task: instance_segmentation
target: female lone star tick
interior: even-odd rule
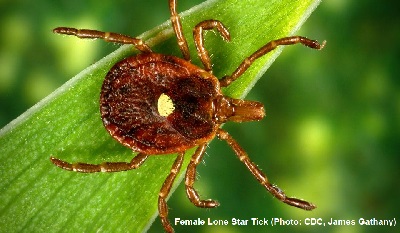
[[[166,199],[177,174],[181,168],[185,151],[190,148],[198,146],[186,170],[185,183],[187,196],[195,206],[205,208],[217,207],[219,203],[213,200],[202,200],[193,186],[196,175],[196,168],[202,159],[208,143],[215,137],[226,141],[238,157],[261,184],[275,197],[285,203],[306,210],[313,210],[316,206],[306,201],[286,196],[282,190],[269,182],[266,176],[250,159],[247,154],[227,132],[220,128],[222,124],[228,121],[240,122],[261,120],[265,115],[263,104],[258,102],[231,98],[222,94],[221,87],[227,87],[244,73],[255,60],[281,45],[290,45],[299,43],[314,49],[322,49],[325,43],[320,44],[316,41],[299,36],[287,37],[271,41],[245,59],[232,74],[219,79],[212,74],[210,57],[204,46],[203,31],[216,29],[226,41],[230,41],[230,35],[226,27],[219,20],[205,20],[196,25],[193,32],[197,52],[205,68],[198,67],[190,62],[190,56],[187,42],[183,34],[180,18],[176,10],[176,0],[169,0],[171,22],[184,59],[172,56],[154,53],[148,45],[140,39],[115,33],[63,27],[55,28],[53,32],[61,34],[73,35],[82,38],[100,38],[106,41],[124,44],[132,44],[141,54],[126,58],[113,66],[106,76],[101,89],[100,100],[100,110],[103,123],[106,129],[114,139],[138,153],[130,162],[106,162],[98,165],[82,163],[69,163],[51,156],[51,162],[57,166],[66,170],[89,173],[94,172],[115,172],[136,169],[151,155],[177,153],[178,155],[159,193],[158,208],[163,227],[168,232],[174,232],[168,218],[168,210]]]

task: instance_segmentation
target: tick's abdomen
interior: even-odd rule
[[[100,110],[104,125],[112,136],[121,143],[135,151],[147,154],[159,154],[174,153],[185,150],[208,140],[214,136],[216,127],[213,118],[213,100],[220,94],[218,80],[212,75],[180,58],[153,53],[151,54],[143,54],[127,58],[114,65],[106,76],[101,91]],[[167,103],[172,105],[167,107],[172,111],[160,114],[160,105],[159,100],[161,95],[170,99]]]

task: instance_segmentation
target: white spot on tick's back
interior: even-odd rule
[[[174,104],[170,97],[167,95],[163,93],[164,94],[161,94],[158,100],[157,107],[158,111],[161,116],[166,117],[170,115],[174,110],[175,109]]]

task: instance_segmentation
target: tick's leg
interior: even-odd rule
[[[187,169],[185,179],[186,192],[189,199],[195,206],[205,208],[211,208],[219,206],[219,203],[213,200],[200,200],[199,196],[197,192],[194,188],[193,186],[195,181],[196,175],[196,168],[197,166],[201,161],[207,146],[207,144],[203,144],[198,147],[196,151],[192,157]]]
[[[104,40],[108,42],[111,42],[123,44],[131,44],[135,46],[135,48],[142,52],[147,53],[152,51],[150,48],[143,40],[136,38],[120,34],[111,32],[104,32],[95,30],[85,29],[80,29],[65,27],[60,27],[53,29],[54,34],[55,33],[69,35],[73,35],[79,38],[86,39],[94,39],[99,38]]]
[[[308,47],[319,50],[323,48],[326,42],[325,40],[321,45],[315,40],[311,40],[307,38],[299,36],[294,36],[290,37],[287,37],[271,41],[255,52],[250,56],[246,58],[230,76],[223,77],[220,81],[221,86],[224,87],[228,86],[232,82],[242,75],[250,66],[255,60],[273,50],[281,45],[291,45],[300,43]]]
[[[174,232],[174,231],[167,217],[168,217],[168,207],[166,203],[166,199],[169,193],[175,179],[181,168],[183,161],[184,156],[184,152],[179,153],[179,154],[171,168],[170,173],[164,182],[159,194],[158,204],[159,214],[162,224],[166,232]]]
[[[193,34],[196,47],[199,57],[200,57],[206,71],[211,72],[212,68],[212,66],[208,51],[205,49],[204,42],[203,33],[205,32],[202,30],[211,30],[215,28],[219,31],[224,40],[229,41],[230,39],[230,35],[228,30],[227,29],[220,21],[216,20],[205,20],[196,25],[193,31]]]
[[[177,0],[169,0],[169,6],[171,15],[170,19],[175,33],[177,38],[178,44],[185,60],[190,60],[190,55],[189,51],[188,44],[183,34],[182,26],[179,15],[178,14],[176,10],[176,8]]]
[[[286,196],[286,195],[281,189],[276,186],[271,184],[268,180],[265,174],[263,174],[261,170],[250,160],[247,154],[240,146],[225,130],[219,129],[217,132],[217,136],[219,139],[226,140],[229,145],[234,151],[238,157],[246,166],[255,177],[270,193],[278,199],[287,204],[306,210],[311,210],[317,207],[313,204],[303,200]]]
[[[52,157],[50,159],[52,163],[61,168],[66,170],[85,173],[104,172],[115,172],[124,171],[128,170],[135,169],[141,165],[147,159],[148,155],[140,153],[132,159],[130,163],[124,162],[106,162],[99,164],[76,163],[72,164],[56,158]]]

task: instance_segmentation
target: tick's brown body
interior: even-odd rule
[[[101,114],[105,126],[112,136],[122,143],[135,151],[147,154],[162,154],[183,151],[208,141],[215,136],[218,125],[214,118],[214,101],[221,95],[218,80],[212,75],[184,60],[176,57],[152,53],[145,53],[130,57],[116,64],[106,76],[101,93]],[[175,108],[173,112],[166,117],[159,114],[157,103],[161,94],[167,95],[172,101]]]
[[[261,103],[249,101],[236,100],[222,95],[218,79],[211,74],[183,59],[167,55],[152,53],[145,53],[125,59],[114,65],[106,76],[102,87],[100,109],[104,125],[111,135],[121,143],[135,151],[147,154],[163,154],[180,152],[209,141],[214,138],[220,124],[237,117],[242,121],[250,117],[250,120],[262,119],[265,114]],[[161,116],[158,109],[157,102],[162,93],[166,95],[172,100],[175,108],[173,112],[167,116]]]
[[[274,196],[287,204],[307,210],[315,209],[314,205],[303,200],[288,197],[276,186],[271,184],[266,177],[249,158],[247,154],[229,134],[220,128],[221,124],[230,121],[238,122],[260,120],[265,116],[263,105],[259,102],[235,99],[223,95],[220,88],[227,86],[243,74],[252,63],[256,59],[281,45],[287,45],[299,43],[315,49],[321,49],[324,45],[300,36],[287,37],[270,42],[244,60],[231,76],[226,76],[219,80],[211,72],[211,63],[208,53],[204,46],[203,30],[217,29],[225,41],[230,39],[229,32],[219,20],[207,20],[199,23],[194,30],[196,48],[205,68],[200,68],[190,63],[190,56],[186,40],[183,35],[180,19],[176,12],[176,0],[169,0],[171,15],[171,21],[184,59],[155,53],[142,40],[115,33],[108,33],[92,30],[68,28],[62,27],[54,29],[55,33],[74,35],[80,38],[101,38],[107,41],[126,44],[132,44],[142,53],[136,56],[127,58],[114,65],[106,76],[101,90],[100,103],[100,110],[104,125],[112,137],[124,145],[139,153],[129,163],[123,162],[107,162],[97,165],[82,163],[71,164],[53,157],[50,158],[54,164],[64,169],[80,172],[114,172],[134,169],[140,166],[149,155],[177,153],[177,157],[159,193],[159,213],[164,229],[168,232],[173,232],[173,228],[167,218],[168,212],[166,200],[174,180],[182,165],[184,152],[191,147],[198,146],[187,168],[185,182],[187,196],[193,204],[199,207],[210,208],[218,206],[218,202],[211,200],[201,200],[193,186],[196,173],[196,167],[201,161],[208,143],[215,137],[227,141],[238,157],[246,166],[259,182]]]

